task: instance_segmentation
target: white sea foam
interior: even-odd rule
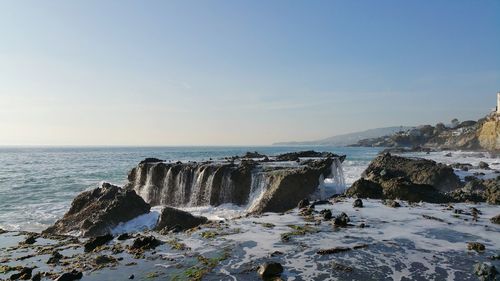
[[[187,207],[179,208],[185,211],[189,212],[194,215],[204,216],[211,220],[225,220],[230,219],[241,216],[245,214],[247,210],[245,206],[240,206],[233,204],[228,203],[217,206],[205,206],[191,207]]]
[[[124,223],[120,223],[119,225],[112,229],[111,234],[116,235],[123,233],[126,233],[143,231],[152,229],[155,227],[161,212],[161,207],[153,207],[149,213],[144,214]]]
[[[234,272],[259,259],[266,259],[274,250],[286,253],[280,260],[286,269],[294,269],[284,273],[288,280],[312,280],[331,275],[330,260],[319,260],[316,251],[339,246],[350,247],[364,243],[371,245],[365,250],[358,250],[350,252],[337,261],[355,266],[357,270],[370,272],[375,268],[387,268],[387,278],[398,280],[404,277],[409,278],[414,273],[410,268],[415,264],[421,264],[425,270],[421,272],[423,278],[434,279],[437,271],[444,269],[448,274],[447,279],[452,280],[457,269],[452,259],[466,250],[466,242],[473,241],[484,243],[489,251],[500,251],[500,226],[490,224],[489,219],[500,212],[500,207],[486,204],[455,204],[454,208],[466,210],[472,207],[478,208],[482,213],[477,221],[473,221],[470,216],[456,216],[452,210],[447,210],[443,205],[422,203],[411,207],[404,202],[402,208],[391,208],[384,205],[378,200],[364,200],[364,208],[352,208],[353,198],[330,205],[317,205],[316,210],[331,209],[335,216],[343,212],[348,214],[354,227],[365,222],[366,228],[353,227],[345,229],[335,229],[328,222],[313,226],[321,231],[292,238],[298,243],[282,243],[279,235],[292,230],[289,225],[302,225],[307,224],[298,214],[296,210],[283,215],[272,213],[267,213],[260,217],[247,217],[228,221],[230,228],[241,229],[237,233],[223,236],[223,238],[208,241],[195,235],[180,238],[195,251],[206,252],[231,244],[238,245],[243,253],[241,257],[231,259],[230,263],[223,267],[219,272]],[[271,223],[276,226],[272,228],[262,227],[261,223]],[[389,251],[382,255],[378,251]]]

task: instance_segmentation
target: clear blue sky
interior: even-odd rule
[[[462,120],[482,117],[495,106],[496,92],[500,90],[500,1],[210,1],[13,1],[0,1],[0,144],[139,145],[212,145],[267,144],[279,141],[316,139],[371,128],[396,125],[433,124],[456,117]]]

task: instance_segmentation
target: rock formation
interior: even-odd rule
[[[218,162],[214,161],[199,163],[192,162],[186,163],[142,162],[129,173],[126,189],[136,191],[145,201],[154,206],[159,205],[178,207],[211,205],[215,206],[226,203],[230,203],[242,206],[248,206],[248,211],[257,213],[270,211],[279,212],[294,208],[300,200],[320,191],[325,178],[335,178],[343,183],[343,176],[338,173],[345,156],[340,156],[330,153],[320,153],[312,151],[281,155],[272,160],[258,161],[247,160]],[[312,158],[295,165],[279,165],[278,158],[288,162],[298,157]]]
[[[490,151],[500,151],[500,123],[497,116],[491,116],[484,121],[479,129],[477,134],[478,140],[480,147]]]
[[[410,129],[401,131],[394,134],[381,137],[361,140],[352,146],[379,147],[417,147],[437,149],[479,150],[486,150],[494,152],[500,151],[500,122],[496,113],[493,113],[477,121],[465,121],[454,126],[448,127],[440,123],[434,126],[429,125],[425,125]]]
[[[375,158],[370,164],[367,169],[363,172],[362,177],[377,182],[382,182],[385,180],[401,177],[415,184],[429,185],[441,192],[446,192],[460,188],[460,179],[454,172],[452,168],[444,164],[438,163],[434,161],[420,158],[410,158],[392,155],[390,154],[382,154]]]
[[[108,183],[104,183],[101,187],[80,193],[73,201],[69,211],[59,220],[52,226],[42,232],[52,234],[63,234],[71,232],[76,232],[86,237],[90,237],[108,234],[112,228],[123,222],[130,220],[138,216],[149,212],[150,206],[139,196],[132,190],[126,190]]]
[[[500,205],[500,178],[492,179],[481,179],[473,178],[465,184],[463,188],[455,190],[449,194],[455,201],[462,202],[468,201],[471,202],[486,202],[490,204]]]
[[[435,162],[431,160],[416,158],[408,158],[387,154],[380,155],[375,159],[371,163],[363,173],[362,178],[357,181],[347,190],[346,195],[364,198],[387,199],[400,199],[415,202],[422,201],[436,203],[450,201],[449,197],[444,194],[455,190],[461,187],[461,182],[450,167]]]
[[[187,230],[205,223],[209,220],[206,217],[194,216],[187,212],[173,208],[169,207],[165,207],[162,211],[155,229],[163,232],[172,230],[175,231],[182,231]]]

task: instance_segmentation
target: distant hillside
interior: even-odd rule
[[[384,136],[388,136],[400,131],[405,131],[413,128],[414,127],[402,126],[396,126],[394,127],[387,127],[381,128],[371,129],[364,131],[346,134],[338,135],[323,139],[319,140],[311,141],[301,141],[281,142],[275,143],[272,145],[322,145],[341,146],[345,146],[355,144],[364,139],[376,138]]]
[[[439,123],[434,126],[430,125],[423,125],[404,131],[397,132],[391,135],[387,135],[380,137],[362,139],[352,146],[365,147],[389,147],[396,148],[435,149],[441,150],[446,149],[475,151],[476,150],[485,150],[497,153],[500,151],[500,126],[499,115],[494,112],[476,121],[470,120],[460,122],[455,118],[449,126]]]

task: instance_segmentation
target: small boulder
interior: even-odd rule
[[[355,199],[353,203],[353,207],[356,208],[362,208],[363,206],[363,202],[362,200],[358,198],[359,199]]]
[[[32,268],[25,267],[21,269],[20,272],[13,274],[10,276],[10,280],[19,280],[17,279],[23,280],[27,280],[31,279],[32,275],[33,268]]]
[[[327,220],[331,220],[333,216],[331,210],[327,209],[323,209],[325,210],[320,211],[320,213],[326,221]]]
[[[154,237],[155,236],[140,236],[134,240],[132,245],[130,247],[131,249],[138,250],[142,250],[153,249],[162,244],[162,242]]]
[[[80,280],[83,276],[82,272],[81,272],[74,270],[71,272],[64,273],[58,277],[55,281],[69,281]]]
[[[86,252],[90,252],[94,250],[94,249],[107,243],[113,239],[113,237],[111,234],[107,234],[105,235],[99,236],[89,239],[84,245],[84,251]]]
[[[151,157],[148,158],[146,158],[139,163],[141,164],[152,163],[163,162],[166,160],[162,160],[157,158]]]
[[[196,227],[207,222],[209,220],[205,217],[199,216],[194,216],[187,212],[177,209],[170,207],[165,207],[162,211],[157,223],[156,230],[164,232],[172,230],[183,231]]]
[[[500,224],[500,214],[498,215],[497,215],[491,218],[490,221],[495,224]]]
[[[485,263],[478,263],[474,265],[474,273],[478,276],[481,281],[493,281],[497,280],[496,276],[498,275],[498,271],[496,270],[495,266]]]
[[[115,263],[118,261],[115,258],[107,255],[100,255],[95,258],[95,262],[97,265],[101,265],[111,263]]]
[[[259,266],[258,270],[258,274],[260,275],[262,279],[266,279],[272,277],[277,277],[281,275],[283,271],[283,268],[281,264],[276,262],[269,262],[263,264]]]
[[[20,243],[30,245],[35,243],[36,242],[36,238],[38,238],[34,235],[30,235],[22,242]]]
[[[334,254],[342,252],[344,252],[352,250],[353,249],[349,247],[345,247],[339,246],[340,247],[336,247],[327,249],[322,249],[318,251],[317,250],[317,254],[322,255],[327,255]]]
[[[36,274],[32,276],[31,281],[41,281],[42,275],[40,272],[37,272]]]
[[[300,200],[297,206],[299,208],[297,209],[302,209],[308,207],[310,204],[309,200],[306,198],[301,200]]]
[[[481,161],[480,163],[479,161],[478,167],[481,169],[489,169],[489,164],[483,161]]]
[[[247,152],[241,157],[244,158],[267,158],[267,156],[256,151],[252,152]]]
[[[64,258],[62,257],[64,256],[57,251],[54,251],[49,259],[48,258],[47,264],[55,264],[59,263],[60,259]]]
[[[469,250],[473,250],[477,252],[482,252],[486,249],[484,244],[477,242],[468,242],[467,245],[467,249]]]
[[[127,233],[124,233],[120,234],[117,238],[117,240],[122,241],[127,240],[131,238],[133,238]]]
[[[384,203],[385,205],[393,208],[397,208],[401,207],[400,203],[398,201],[392,200],[385,200]]]
[[[334,225],[340,227],[347,227],[350,220],[347,214],[343,212],[338,216],[336,217],[334,221]]]

